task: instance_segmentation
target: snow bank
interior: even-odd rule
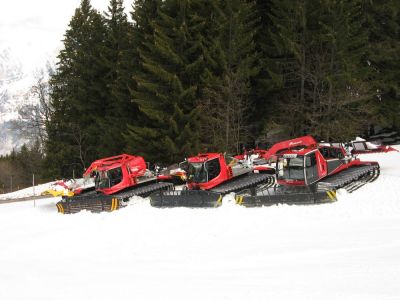
[[[57,215],[55,205],[57,198],[44,199],[36,202],[36,208],[29,202],[0,205],[0,299],[222,299],[400,299],[400,201],[400,152],[361,155],[364,160],[378,160],[381,165],[381,176],[374,182],[351,194],[339,190],[338,202],[324,205],[304,206],[283,205],[261,208],[246,208],[233,205],[231,194],[225,197],[222,207],[215,209],[190,209],[186,208],[158,209],[151,207],[147,201],[138,197],[127,208],[111,213],[94,214],[87,212],[71,215]]]
[[[36,187],[31,187],[24,189],[19,190],[11,193],[4,194],[0,194],[0,203],[1,205],[1,200],[8,199],[21,198],[23,197],[36,196],[40,195],[42,192],[50,188],[56,182],[49,182],[51,183],[47,183],[34,186]]]

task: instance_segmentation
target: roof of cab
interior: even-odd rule
[[[219,158],[219,157],[224,154],[218,153],[200,153],[196,156],[188,158],[188,162],[195,163],[204,162],[212,159]]]

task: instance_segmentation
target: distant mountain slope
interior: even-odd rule
[[[31,69],[24,67],[19,58],[14,55],[12,49],[8,47],[0,49],[0,141],[1,145],[0,150],[0,155],[8,153],[14,148],[21,146],[26,140],[20,136],[16,130],[14,130],[12,124],[20,118],[19,111],[24,106],[37,104],[38,100],[31,94],[31,87],[35,84],[37,80],[34,73]],[[43,66],[38,68],[37,70],[44,69],[46,65],[43,61]],[[37,63],[40,65],[41,61]]]

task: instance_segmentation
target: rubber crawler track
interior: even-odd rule
[[[95,192],[62,199],[57,205],[58,212],[65,214],[77,213],[82,210],[87,210],[93,212],[113,211],[118,209],[127,205],[130,197],[135,196],[140,196],[145,197],[157,191],[173,189],[173,184],[166,182],[158,182],[150,184],[144,186],[140,186],[134,189],[111,195],[100,194]]]

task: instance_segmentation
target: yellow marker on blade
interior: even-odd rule
[[[117,199],[116,198],[112,198],[111,208],[111,212],[112,211],[116,210],[116,204],[117,200],[116,202]]]
[[[217,206],[223,205],[222,204],[222,195],[219,195],[219,197],[217,201]]]
[[[327,191],[327,193],[328,197],[332,200],[330,201],[335,201],[336,197],[336,195],[335,191]]]
[[[59,214],[60,213],[64,214],[64,210],[61,204],[58,203],[57,206]]]
[[[236,202],[238,205],[242,205],[243,201],[243,196],[236,196]]]

